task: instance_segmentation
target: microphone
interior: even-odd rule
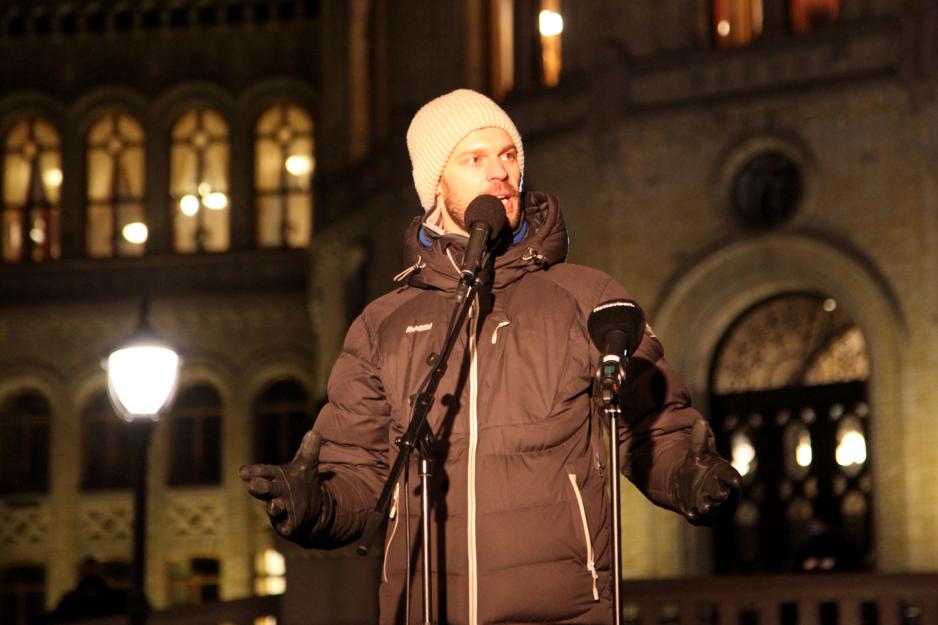
[[[645,325],[644,313],[637,303],[631,300],[615,299],[603,303],[595,307],[589,317],[587,326],[592,341],[602,354],[602,359],[599,372],[603,382],[605,396],[605,388],[609,382],[609,390],[616,393],[624,378],[624,371],[628,358],[631,357],[641,342]]]
[[[466,211],[465,220],[470,233],[463,262],[460,272],[460,282],[467,287],[475,281],[477,274],[481,267],[482,256],[488,246],[489,242],[495,239],[505,227],[506,219],[504,207],[501,201],[495,196],[482,194],[476,197],[469,204]]]

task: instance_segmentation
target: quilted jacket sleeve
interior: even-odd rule
[[[314,426],[324,439],[319,462],[323,487],[334,502],[331,520],[316,531],[308,546],[324,548],[337,547],[356,539],[363,528],[367,514],[375,505],[388,472],[388,440],[390,409],[377,371],[376,358],[376,341],[364,318],[360,316],[352,324],[346,336],[343,351],[332,369],[328,385],[328,402],[320,412]]]
[[[684,459],[689,447],[689,432],[695,420],[703,417],[692,405],[689,392],[665,358],[662,344],[647,325],[638,349],[629,361],[626,373],[626,383],[620,395],[622,414],[619,438],[622,471],[653,503],[675,510],[668,487],[672,473]],[[599,301],[629,297],[616,281],[610,281]]]

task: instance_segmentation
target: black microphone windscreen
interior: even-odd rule
[[[498,236],[505,227],[506,219],[504,206],[498,198],[492,195],[483,194],[476,197],[469,204],[466,211],[465,218],[467,229],[471,229],[474,224],[481,221],[489,227],[490,237],[493,239]]]
[[[588,329],[591,339],[600,351],[605,349],[611,333],[618,331],[625,334],[624,351],[630,355],[634,353],[641,341],[645,325],[644,313],[636,302],[623,299],[617,299],[605,302],[595,307],[591,313],[588,322]]]

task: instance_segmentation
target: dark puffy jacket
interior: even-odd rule
[[[545,195],[526,194],[526,236],[495,258],[490,293],[474,311],[453,353],[428,420],[435,434],[433,478],[432,553],[434,622],[451,624],[528,623],[612,623],[610,522],[601,418],[594,406],[592,376],[600,356],[589,339],[585,323],[593,307],[608,299],[626,296],[621,286],[601,271],[565,263],[567,235],[556,200]],[[352,325],[329,382],[329,401],[314,425],[325,441],[321,452],[323,483],[336,502],[333,521],[312,541],[315,546],[338,546],[358,537],[396,455],[395,438],[402,434],[410,415],[409,399],[428,372],[427,357],[441,346],[452,310],[462,248],[456,236],[426,237],[417,218],[406,233],[406,248],[412,267],[406,285],[372,302]],[[629,364],[627,388],[623,390],[624,428],[618,432],[625,474],[655,503],[671,508],[667,485],[671,473],[687,452],[687,433],[697,414],[689,406],[688,394],[664,360],[661,344],[647,329],[639,349]],[[411,467],[411,488],[398,487],[389,519],[380,602],[382,624],[403,623],[407,526],[414,564],[410,622],[420,622],[419,500],[416,469]]]

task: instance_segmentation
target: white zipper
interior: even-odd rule
[[[568,473],[568,477],[571,483],[577,502],[581,519],[586,547],[587,563],[586,567],[592,578],[592,591],[594,601],[599,601],[599,594],[597,586],[598,575],[595,566],[593,550],[589,532],[585,508],[579,488],[576,479],[576,475],[572,473]]]
[[[470,357],[469,386],[469,446],[467,476],[467,534],[468,568],[468,605],[469,609],[468,620],[469,625],[477,625],[478,621],[477,549],[476,538],[476,458],[478,439],[477,393],[478,377],[478,366],[476,349],[477,311],[476,305],[474,301],[470,316],[470,332],[468,342]]]
[[[382,569],[382,578],[384,582],[388,582],[387,573],[387,563],[390,548],[399,524],[398,507],[398,502],[400,487],[400,481],[395,486],[392,502],[389,514],[389,519],[394,521],[391,532],[386,545],[385,544],[384,559]]]

